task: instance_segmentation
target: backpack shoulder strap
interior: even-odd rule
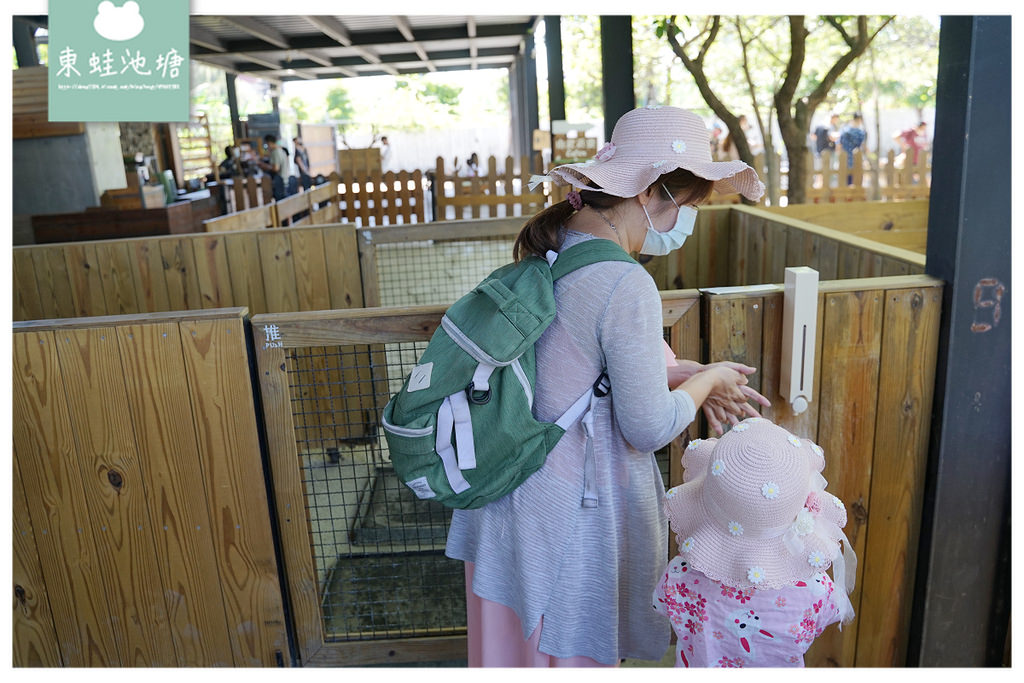
[[[553,281],[584,266],[603,261],[619,261],[637,263],[616,243],[606,239],[590,239],[569,247],[560,253],[551,268]]]

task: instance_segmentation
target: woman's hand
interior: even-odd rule
[[[765,407],[770,406],[770,402],[758,392],[748,386],[747,375],[757,372],[755,368],[743,364],[725,361],[707,365],[693,364],[700,368],[684,382],[681,388],[688,391],[697,406],[702,407],[710,426],[719,435],[724,433],[723,423],[738,424],[739,418],[759,416],[757,410],[746,401],[752,400]]]

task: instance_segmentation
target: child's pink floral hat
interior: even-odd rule
[[[711,134],[698,114],[678,107],[651,105],[627,112],[616,123],[610,141],[592,159],[585,162],[564,164],[555,167],[545,176],[534,176],[531,181],[551,180],[558,185],[571,185],[580,189],[598,190],[618,197],[633,197],[649,187],[663,174],[682,168],[702,178],[714,181],[714,190],[724,194],[737,193],[755,201],[763,195],[765,188],[754,169],[739,160],[717,162],[712,160],[710,144]]]
[[[710,578],[736,587],[781,588],[809,578],[832,565],[835,583],[852,593],[856,571],[856,557],[842,529],[848,520],[845,505],[840,499],[825,490],[823,450],[808,439],[799,438],[764,418],[749,418],[732,427],[722,438],[691,441],[683,455],[684,483],[666,492],[665,509],[678,542],[679,553],[690,565]]]

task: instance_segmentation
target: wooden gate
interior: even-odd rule
[[[412,369],[446,307],[420,307],[255,316],[256,349],[282,544],[302,664],[319,666],[462,660],[466,657],[463,565],[443,555],[450,513],[441,506],[419,500],[394,476],[379,423],[380,408]],[[663,309],[670,341],[680,354],[693,357],[698,351],[698,314],[696,291],[665,293]],[[372,411],[374,427],[362,438],[344,440],[324,427],[323,415],[332,415],[334,423],[352,431],[362,425],[344,423],[365,413],[349,409],[353,401]],[[670,460],[678,463],[682,452],[673,444]],[[318,368],[309,372],[307,359],[314,359]]]

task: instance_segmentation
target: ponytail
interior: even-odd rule
[[[566,199],[541,211],[535,215],[524,225],[516,239],[513,248],[513,256],[516,263],[530,255],[534,255],[544,258],[549,250],[556,251],[560,248],[558,231],[575,211]]]

